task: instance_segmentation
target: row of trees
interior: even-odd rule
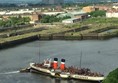
[[[30,19],[29,17],[9,17],[9,19],[5,20],[0,20],[0,26],[5,27],[9,27],[14,26],[23,25],[29,23]]]
[[[92,17],[101,17],[106,16],[106,11],[102,10],[98,10],[91,12],[88,14]]]
[[[53,15],[49,16],[51,15],[46,15],[45,17],[44,15],[40,21],[42,23],[47,23],[60,22],[65,19],[72,18],[70,16],[60,17],[55,16],[57,15]]]

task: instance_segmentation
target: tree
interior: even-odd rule
[[[97,10],[89,13],[92,17],[105,16],[106,15],[106,11],[102,10]]]
[[[4,21],[0,20],[0,26],[3,26],[4,25]]]
[[[30,18],[29,17],[25,17],[23,18],[24,22],[29,23],[30,22]]]
[[[113,70],[112,73],[111,71],[107,77],[102,83],[118,83],[118,68],[115,70]]]
[[[65,19],[72,18],[70,16],[66,16],[61,18],[60,16],[59,18],[55,15],[50,15],[52,16],[47,15],[45,17],[44,15],[40,21],[42,23],[49,23],[56,22],[60,22]]]
[[[0,26],[6,27],[15,26],[23,24],[25,24],[29,23],[30,19],[29,17],[22,17],[18,16],[20,17],[9,17],[9,19],[7,20],[0,20]]]

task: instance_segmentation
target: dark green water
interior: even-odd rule
[[[66,65],[68,65],[80,66],[80,55],[82,50],[82,67],[89,68],[94,71],[100,72],[106,75],[112,70],[118,67],[118,39],[116,38],[114,39],[102,41],[93,40],[79,41],[62,41],[58,40],[50,41],[36,41],[24,44],[11,48],[3,50],[0,51],[0,83],[92,83],[90,82],[86,82],[71,80],[62,80],[51,78],[50,77],[37,74],[27,73],[17,73],[18,70],[28,66],[30,62],[42,62],[44,59],[57,57],[60,61],[61,58],[65,58],[66,60]],[[39,51],[40,53],[40,59],[39,56]]]

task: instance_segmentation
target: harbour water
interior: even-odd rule
[[[90,82],[86,82],[75,80],[69,80],[55,79],[47,76],[31,73],[20,73],[17,71],[23,68],[28,67],[30,62],[42,62],[44,59],[57,57],[59,59],[59,63],[62,58],[66,59],[66,65],[71,66],[71,65],[79,67],[80,65],[80,61],[81,51],[82,53],[82,59],[81,66],[85,68],[89,68],[93,71],[100,72],[104,74],[105,76],[108,75],[109,72],[118,67],[118,44],[118,39],[116,38],[113,39],[100,41],[101,40],[92,40],[74,41],[64,41],[60,40],[44,41],[36,41],[24,44],[14,47],[2,50],[0,50],[0,83],[92,83]]]

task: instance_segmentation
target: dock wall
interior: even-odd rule
[[[8,48],[11,47],[19,45],[25,43],[37,40],[38,38],[38,36],[30,36],[32,37],[24,38],[12,41],[1,43],[0,44],[0,49]]]
[[[102,40],[109,39],[114,37],[118,37],[118,36],[100,36],[96,35],[92,36],[84,35],[76,36],[72,36],[58,35],[34,35],[36,36],[27,37],[29,38],[24,38],[12,41],[1,43],[0,44],[0,49],[8,48],[11,47],[19,45],[25,43],[37,40]]]

